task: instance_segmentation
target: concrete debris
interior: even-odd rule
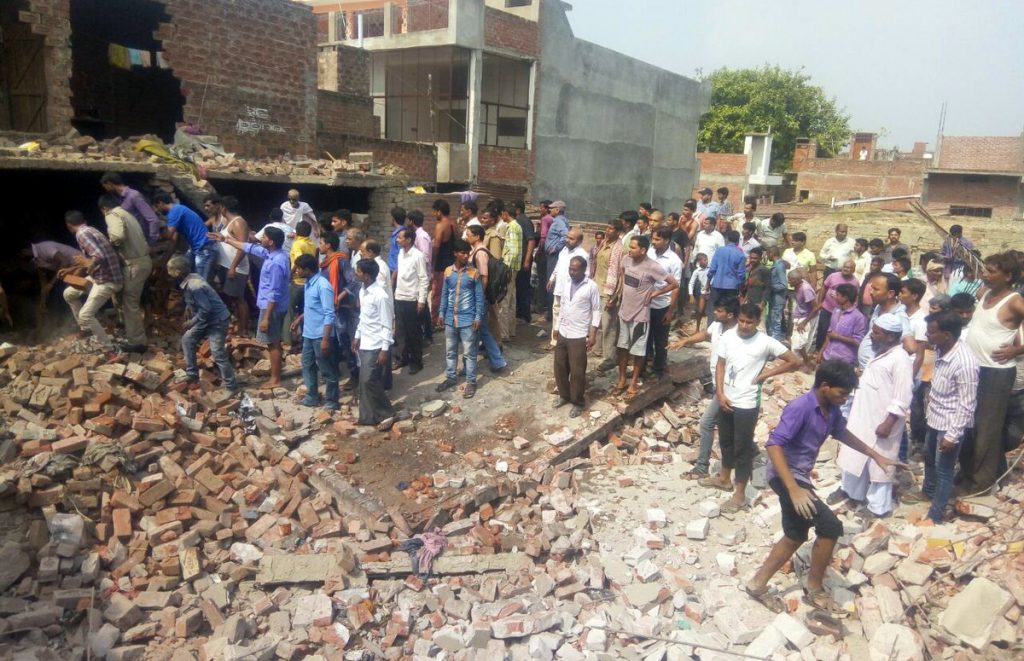
[[[800,597],[812,544],[806,544],[770,583],[786,610],[776,615],[741,589],[781,532],[778,497],[765,487],[749,487],[750,512],[722,513],[725,495],[679,478],[695,461],[702,402],[690,386],[640,412],[582,457],[558,457],[579,440],[567,429],[556,429],[532,442],[509,430],[498,449],[443,448],[460,462],[435,466],[395,490],[427,514],[406,520],[409,510],[381,504],[346,481],[344,469],[360,459],[337,451],[334,439],[351,431],[344,413],[333,418],[289,413],[273,395],[250,401],[256,423],[246,426],[235,400],[205,380],[192,390],[175,378],[176,363],[158,350],[148,360],[109,363],[60,343],[41,350],[18,349],[0,354],[0,405],[9,457],[0,467],[0,507],[34,515],[24,535],[0,545],[0,632],[18,649],[59,649],[63,658],[169,659],[520,659],[725,659],[708,647],[760,657],[836,661],[847,658],[922,659],[924,648],[949,659],[969,648],[991,656],[1018,651],[1024,601],[1024,548],[1012,531],[1024,492],[1017,475],[988,506],[995,512],[984,522],[956,520],[941,526],[922,525],[923,511],[901,506],[893,517],[865,525],[849,511],[839,510],[846,531],[824,584],[837,605],[851,614],[839,639],[824,631]],[[447,542],[428,575],[415,569],[403,543],[417,533],[438,528]],[[768,430],[789,398],[807,388],[803,374],[765,384],[761,419]],[[824,458],[814,470],[820,493],[839,483],[836,466]],[[412,414],[416,421],[447,414],[449,403],[435,399]],[[263,356],[244,340],[231,347],[241,362]]]

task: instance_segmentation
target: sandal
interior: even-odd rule
[[[695,468],[685,472],[680,476],[684,479],[691,480],[698,480],[707,478],[710,476],[708,472],[698,470]]]
[[[786,603],[777,593],[773,593],[768,586],[758,590],[753,589],[744,584],[743,589],[746,594],[775,614],[782,613],[787,611]]]
[[[626,385],[616,385],[608,392],[612,396],[618,396],[622,394],[622,393],[626,391],[627,387]]]
[[[708,476],[698,480],[698,484],[703,487],[715,489],[727,492],[733,491],[733,486],[730,484],[725,484],[720,481],[718,476]]]
[[[720,512],[724,514],[734,514],[740,511],[749,509],[749,504],[745,501],[739,504],[730,499],[720,506]]]
[[[824,636],[829,635],[833,636],[837,639],[842,639],[844,635],[844,629],[842,623],[838,618],[820,610],[815,610],[808,613],[806,625],[808,630],[817,635]]]
[[[843,618],[848,617],[849,613],[840,607],[824,589],[820,589],[812,591],[805,588],[802,600],[815,611],[820,613],[819,620],[822,615],[826,618]]]

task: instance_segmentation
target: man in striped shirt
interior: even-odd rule
[[[65,289],[64,296],[82,333],[91,332],[109,359],[116,356],[111,338],[96,317],[108,300],[123,289],[123,273],[115,250],[107,238],[98,230],[87,225],[84,217],[79,211],[70,211],[64,216],[67,229],[75,236],[83,255],[74,258],[74,265],[58,271],[58,278],[67,274],[86,275],[91,284],[88,292],[70,286]]]
[[[943,311],[927,316],[927,341],[937,349],[926,415],[927,426],[924,459],[925,474],[921,492],[904,498],[904,502],[931,502],[927,517],[935,524],[941,523],[953,486],[954,473],[964,434],[973,422],[977,401],[979,365],[974,354],[964,342],[959,341],[962,328],[962,320],[954,311]]]

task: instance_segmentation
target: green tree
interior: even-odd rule
[[[736,69],[718,69],[706,77],[713,83],[710,110],[701,117],[698,139],[699,148],[711,152],[733,153],[742,152],[745,133],[770,131],[773,135],[772,170],[781,171],[790,165],[797,137],[815,138],[821,155],[834,156],[847,143],[850,135],[849,116],[837,107],[835,99],[827,97],[822,88],[810,83],[810,77],[799,70],[792,71],[766,65],[760,68]]]

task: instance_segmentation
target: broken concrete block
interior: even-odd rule
[[[796,649],[801,650],[814,642],[815,636],[807,628],[803,623],[787,613],[779,613],[772,622],[772,626],[779,630],[782,634]]]
[[[93,656],[97,658],[104,658],[107,654],[116,644],[120,638],[121,634],[120,630],[111,623],[104,623],[99,629],[90,635],[87,642],[91,649]]]
[[[31,562],[29,555],[22,550],[19,545],[13,542],[6,542],[0,549],[0,592],[4,592],[19,579],[30,566]]]
[[[933,568],[931,566],[907,560],[903,560],[896,568],[896,575],[899,580],[906,584],[913,585],[924,585],[933,572]]]
[[[710,527],[710,523],[708,517],[702,517],[689,522],[686,527],[686,534],[687,538],[695,540],[702,540],[706,539]]]
[[[433,418],[438,417],[443,414],[448,407],[448,403],[444,400],[431,400],[423,405],[421,408],[422,415],[427,418]]]
[[[787,643],[787,639],[780,630],[770,624],[769,626],[763,628],[744,650],[745,654],[755,657],[762,658],[772,658],[776,652],[785,647]]]
[[[1003,616],[1013,603],[1012,595],[987,578],[977,577],[972,580],[966,588],[952,598],[940,618],[939,623],[944,629],[964,643],[980,651],[987,644],[992,633],[995,620]]]
[[[715,610],[712,620],[720,632],[728,638],[732,645],[745,645],[754,641],[765,627],[765,619],[752,617],[755,613],[750,609],[737,606],[727,606]]]
[[[665,511],[659,508],[648,508],[646,511],[646,517],[647,523],[659,527],[664,527],[667,523],[667,517]]]
[[[129,599],[122,594],[114,592],[110,596],[108,605],[104,612],[104,618],[116,626],[123,631],[138,623],[143,617],[141,610]]]
[[[869,649],[873,658],[884,658],[890,661],[920,661],[924,659],[923,651],[924,646],[918,635],[911,629],[903,625],[892,623],[886,623],[879,626],[870,640]]]
[[[707,500],[699,503],[698,510],[702,517],[711,518],[719,516],[720,512],[720,504],[711,500]]]
[[[716,556],[716,562],[720,570],[730,576],[736,569],[736,555],[729,553],[718,553]]]
[[[317,593],[299,598],[296,603],[294,617],[292,623],[293,628],[306,628],[310,626],[325,626],[331,623],[333,616],[333,604],[329,596],[323,593]]]

